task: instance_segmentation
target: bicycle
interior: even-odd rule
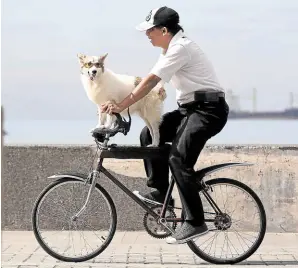
[[[178,224],[183,222],[183,216],[177,217],[175,211],[182,208],[169,205],[176,179],[172,176],[164,203],[160,203],[139,197],[125,186],[103,166],[103,158],[124,158],[144,159],[150,157],[159,157],[169,153],[170,145],[166,144],[161,147],[119,146],[115,144],[109,144],[109,138],[119,133],[127,134],[130,130],[131,118],[128,110],[129,121],[116,113],[116,127],[112,129],[95,129],[92,133],[96,143],[98,155],[96,167],[91,169],[88,175],[75,173],[58,173],[47,178],[56,179],[42,191],[35,202],[32,213],[32,221],[34,234],[38,242],[45,251],[54,258],[67,262],[82,262],[94,258],[105,250],[113,239],[116,230],[117,220],[117,212],[113,201],[109,193],[98,182],[101,173],[111,181],[146,211],[143,219],[144,227],[148,234],[156,238],[165,238],[174,233]],[[197,256],[208,262],[216,264],[232,264],[240,262],[252,255],[258,248],[262,242],[266,231],[266,215],[262,202],[253,190],[241,182],[228,178],[216,178],[206,181],[205,177],[218,170],[229,167],[238,166],[248,166],[253,164],[247,163],[225,163],[215,165],[196,171],[196,180],[204,207],[205,219],[209,229],[209,233],[186,243]],[[241,214],[248,221],[239,227]],[[227,196],[225,200],[221,200],[224,196],[223,191],[219,195],[216,191],[223,188]],[[61,229],[58,239],[50,238]],[[227,208],[229,204],[236,204],[234,210]],[[71,196],[71,201],[64,200],[69,192]],[[53,204],[50,199],[52,196],[57,203]],[[245,193],[244,197],[238,195],[241,191]],[[86,248],[78,250],[78,245]],[[57,251],[59,246],[63,247],[61,251]],[[218,205],[220,201],[224,201],[222,205]],[[256,212],[251,211],[255,206]],[[236,210],[240,206],[240,212]],[[258,213],[259,217],[254,221]],[[251,199],[249,203],[246,198]],[[251,229],[257,227],[256,231]],[[67,204],[70,208],[66,209]],[[241,248],[243,251],[240,255]],[[88,240],[93,235],[92,239]]]

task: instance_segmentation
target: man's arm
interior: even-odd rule
[[[162,79],[157,76],[153,74],[150,74],[146,76],[132,92],[129,96],[128,96],[121,102],[118,105],[121,110],[124,110],[133,104],[141,99],[149,93],[158,83],[158,82]]]

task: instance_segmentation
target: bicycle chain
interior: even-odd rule
[[[143,222],[145,229],[149,235],[155,238],[162,239],[163,239],[170,236],[171,232],[161,224],[158,223],[149,213],[145,213],[143,220]],[[176,215],[172,208],[168,208],[166,211],[165,218],[176,218]],[[158,214],[162,213],[161,212],[162,206],[157,205],[152,207],[151,208]],[[172,222],[168,223],[173,230],[175,230],[177,226],[177,222]]]

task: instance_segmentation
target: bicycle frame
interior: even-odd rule
[[[101,152],[108,149],[104,143],[104,147],[100,149],[99,157],[98,157],[96,166],[90,173],[86,181],[86,184],[89,183],[90,187],[87,198],[84,205],[74,217],[77,218],[86,208],[89,202],[91,194],[94,188],[96,183],[96,179],[99,178],[100,173],[102,173],[133,200],[140,206],[149,214],[153,217],[161,224],[173,233],[175,231],[166,224],[168,222],[182,222],[185,220],[182,218],[165,218],[166,211],[168,207],[175,183],[175,179],[173,174],[166,195],[162,208],[161,214],[159,215],[150,207],[133,193],[114,176],[107,170],[103,167],[103,163],[104,157],[101,156]],[[225,163],[223,164],[216,165],[209,167],[196,171],[196,175],[201,185],[201,190],[206,199],[214,210],[214,212],[203,212],[210,214],[220,215],[223,213],[209,194],[208,191],[211,188],[204,182],[204,177],[220,169],[233,166],[248,166],[253,164],[247,163]],[[67,176],[72,177],[77,179],[86,180],[79,176],[68,174],[58,174],[48,177],[51,178],[59,178]],[[205,219],[206,222],[214,222],[214,219]]]
[[[144,202],[140,199],[114,176],[107,170],[103,167],[102,162],[103,162],[103,158],[99,158],[98,164],[96,170],[96,171],[101,172],[109,179],[118,187],[123,191],[140,206],[147,212],[157,220],[159,219],[163,219],[165,216],[166,210],[168,206],[173,189],[175,183],[173,178],[171,179],[170,186],[167,193],[165,201],[163,205],[161,215],[159,215],[153,210]],[[173,222],[174,220],[178,222],[184,220],[181,218],[177,218],[175,219],[171,219]],[[169,221],[168,218],[167,221]]]
[[[175,183],[174,175],[173,174],[166,195],[165,200],[162,206],[162,210],[160,216],[150,208],[146,203],[141,200],[114,176],[106,169],[103,166],[103,158],[99,157],[97,163],[96,172],[102,173],[118,187],[123,191],[140,206],[148,213],[152,216],[157,220],[160,220],[160,223],[173,222],[182,222],[185,220],[182,218],[167,218],[165,222],[165,217],[166,211],[168,207]],[[215,212],[214,214],[221,214],[221,211],[207,191],[208,189],[207,185],[203,182],[202,187],[203,193],[207,200],[213,208]],[[206,219],[205,222],[214,222],[214,219]]]

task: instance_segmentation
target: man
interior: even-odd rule
[[[145,96],[161,79],[163,83],[171,82],[176,89],[177,109],[164,115],[160,126],[160,145],[170,141],[172,145],[169,158],[162,161],[146,160],[145,167],[148,178],[147,185],[157,190],[143,196],[163,203],[169,184],[169,166],[176,182],[183,208],[183,213],[185,221],[172,237],[167,238],[167,244],[184,243],[196,237],[207,233],[208,229],[205,223],[203,209],[194,175],[194,166],[207,140],[221,131],[227,122],[229,108],[224,98],[223,90],[219,84],[215,73],[211,64],[199,46],[184,35],[183,30],[179,23],[179,16],[177,12],[167,6],[151,10],[144,22],[137,26],[138,30],[145,32],[153,46],[159,47],[163,50],[158,61],[151,71],[133,91],[133,92],[120,103],[107,102],[102,107],[103,112],[110,113],[114,112],[119,113]],[[146,146],[152,142],[149,130],[146,126],[142,131],[140,138],[142,146]]]

